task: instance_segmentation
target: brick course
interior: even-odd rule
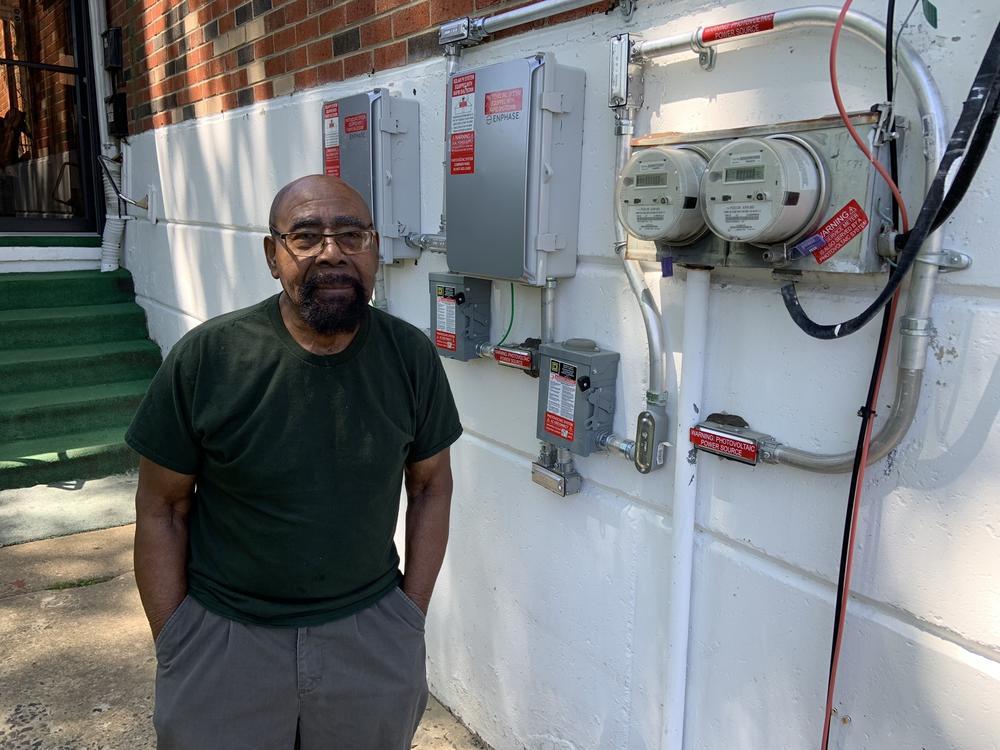
[[[301,90],[416,62],[439,53],[436,30],[441,23],[460,16],[493,14],[528,4],[518,0],[181,0],[107,0],[109,25],[123,27],[126,59],[125,86],[131,132],[135,133],[220,112]],[[609,10],[615,0],[606,0],[557,17],[502,32],[503,37]]]

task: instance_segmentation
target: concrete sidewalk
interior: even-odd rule
[[[132,525],[0,548],[0,711],[0,748],[18,750],[151,750],[155,745],[151,724],[155,655],[134,583],[131,557]],[[469,750],[487,748],[433,699],[412,746],[417,750]]]

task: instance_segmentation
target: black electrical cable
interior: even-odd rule
[[[882,373],[885,367],[895,314],[895,305],[891,301],[885,306],[872,373],[865,403],[860,412],[861,422],[852,470],[843,534],[839,568],[828,680],[828,691],[832,689],[838,659],[839,645],[843,636],[841,612],[847,603],[848,593],[846,589],[849,553],[853,535],[852,531],[856,505],[860,500],[860,481],[865,444],[870,434],[870,422],[875,418],[876,400]],[[886,96],[890,107],[894,104],[893,36],[895,0],[888,0],[885,50]],[[898,185],[898,152],[896,139],[889,140],[890,167],[890,177]],[[898,228],[899,216],[899,206],[893,200],[892,205],[893,226]],[[829,736],[827,728],[822,750],[826,750]],[[832,704],[831,696],[827,695],[827,703]]]
[[[976,132],[963,160],[956,172],[954,179],[943,201],[932,227],[932,231],[936,231],[950,217],[957,206],[963,199],[977,171],[987,149],[1000,112],[1000,85],[995,85],[989,94],[984,113],[977,125]]]
[[[852,334],[867,324],[890,300],[911,268],[922,245],[930,233],[945,199],[944,182],[954,162],[965,154],[974,136],[989,143],[996,120],[985,113],[996,87],[1000,86],[1000,24],[998,24],[980,66],[936,174],[925,197],[916,222],[898,256],[897,263],[882,291],[864,311],[850,320],[834,325],[817,324],[802,309],[794,284],[785,285],[781,291],[786,308],[795,323],[808,335],[821,339],[833,339]],[[976,127],[982,119],[983,129]]]

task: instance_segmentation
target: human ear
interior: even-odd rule
[[[273,278],[277,279],[279,278],[276,259],[275,257],[276,247],[273,237],[269,235],[264,238],[263,243],[265,256],[267,264]]]

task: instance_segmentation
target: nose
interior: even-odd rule
[[[333,236],[324,236],[321,241],[321,248],[319,253],[315,258],[315,262],[324,262],[331,265],[336,265],[346,263],[346,256]]]

